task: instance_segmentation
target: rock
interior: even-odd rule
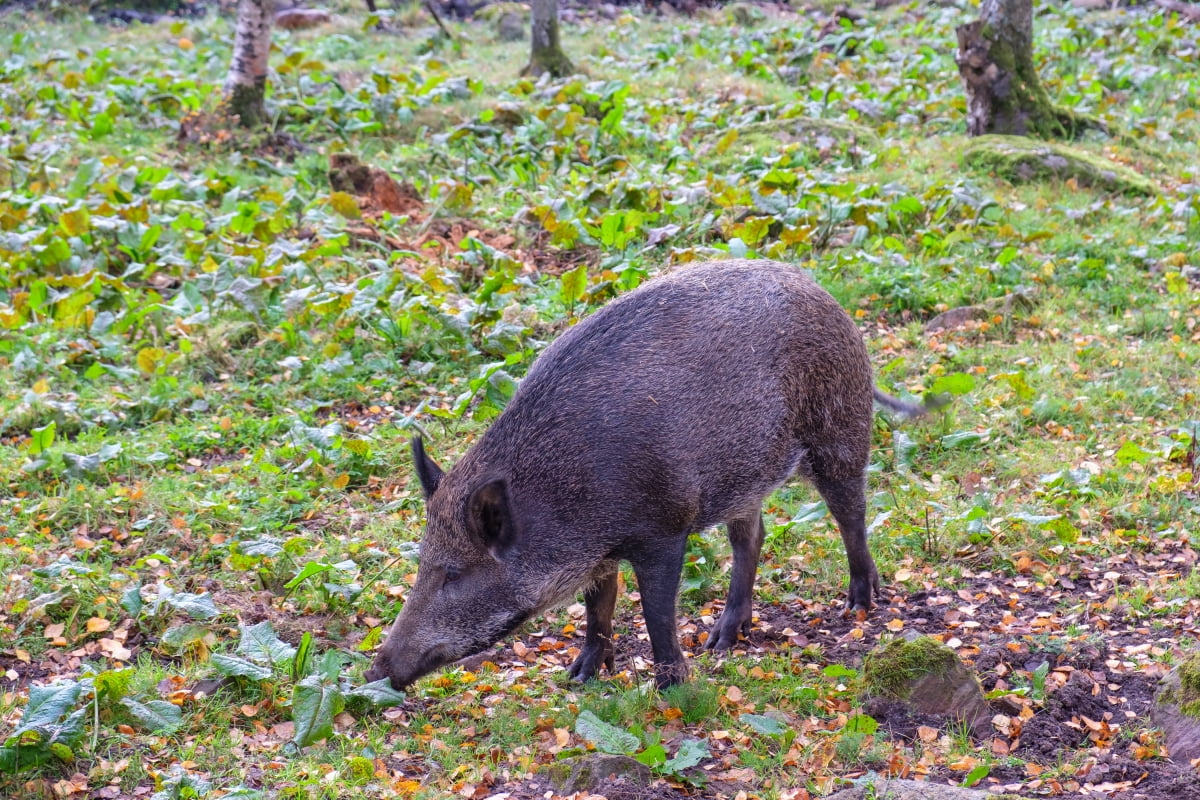
[[[962,663],[954,651],[932,637],[920,636],[910,640],[897,639],[865,656],[863,666],[863,681],[868,707],[872,697],[902,703],[917,714],[951,718],[966,724],[977,738],[983,738],[991,733],[991,715],[978,680]]]
[[[527,15],[514,12],[509,12],[500,16],[496,22],[496,36],[499,41],[506,42],[522,41],[527,36]]]
[[[1093,187],[1109,191],[1142,195],[1152,195],[1158,193],[1154,183],[1130,168],[1080,149],[1061,144],[1018,136],[998,135],[986,135],[973,138],[963,153],[963,161],[968,167],[992,173],[1013,183],[1024,183],[1046,180],[1075,180],[1079,185]]]
[[[1170,760],[1187,765],[1200,758],[1200,653],[1185,660],[1163,678],[1151,712],[1151,722],[1164,731],[1165,742]]]
[[[331,21],[332,17],[328,11],[323,9],[287,8],[278,11],[275,16],[275,25],[281,28],[292,30],[312,28]]]
[[[1034,304],[1034,293],[1032,289],[1021,287],[1001,298],[992,298],[981,304],[953,308],[939,314],[925,323],[923,332],[926,336],[963,327],[974,321],[988,320],[997,315],[1008,318],[1017,310],[1030,310]]]
[[[1024,800],[1020,796],[1009,794],[997,794],[989,791],[925,782],[871,776],[863,779],[856,786],[836,792],[827,796],[824,800],[872,800],[876,798],[887,798],[887,800]]]
[[[725,6],[725,13],[730,23],[745,27],[753,27],[765,21],[766,17],[762,9],[754,5],[742,1]]]
[[[548,765],[545,769],[555,790],[562,794],[593,791],[603,784],[622,779],[631,784],[647,786],[654,780],[650,768],[628,756],[592,753],[570,758]]]

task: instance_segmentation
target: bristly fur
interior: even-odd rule
[[[867,545],[865,479],[874,420],[873,402],[915,417],[926,410],[877,391],[862,334],[842,308],[802,270],[770,261],[719,261],[681,267],[621,297],[567,331],[541,354],[502,414],[454,468],[444,473],[414,441],[413,456],[426,498],[428,519],[416,584],[367,677],[388,677],[397,688],[508,633],[511,625],[583,590],[587,616],[586,640],[569,674],[583,680],[614,664],[612,619],[619,582],[617,563],[627,560],[634,568],[660,687],[686,679],[688,669],[676,635],[676,602],[688,534],[725,522],[733,551],[729,598],[705,646],[731,648],[751,625],[754,580],[765,531],[760,511],[765,497],[792,474],[814,483],[840,527],[850,570],[849,608],[865,614],[879,588],[879,577]]]

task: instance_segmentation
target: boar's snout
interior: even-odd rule
[[[445,647],[435,647],[429,651],[421,654],[410,653],[403,645],[401,640],[392,634],[377,655],[372,665],[365,673],[366,682],[371,682],[387,678],[395,691],[404,691],[418,679],[442,666],[456,660],[454,654],[447,654]]]

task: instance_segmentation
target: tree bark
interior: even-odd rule
[[[1097,124],[1069,110],[1055,106],[1041,84],[1032,58],[1033,42],[1032,0],[980,0],[980,18],[957,28],[959,48],[956,59],[966,92],[968,132],[972,137],[990,133],[1038,136],[1042,138],[1073,137],[1086,128]]]
[[[224,92],[229,112],[238,117],[241,125],[245,127],[257,127],[267,120],[264,103],[274,12],[274,0],[239,0],[232,62],[224,87]]]
[[[538,76],[548,73],[556,78],[571,74],[575,68],[561,49],[558,24],[558,0],[531,0],[531,61],[521,73],[525,75]]]

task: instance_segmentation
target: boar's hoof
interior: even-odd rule
[[[690,670],[685,660],[674,663],[655,664],[655,678],[656,688],[661,691],[687,681],[690,674]]]
[[[739,634],[748,635],[751,627],[751,613],[735,613],[732,608],[727,607],[710,632],[704,644],[704,649],[717,651],[731,649],[738,644]]]
[[[611,674],[615,672],[614,650],[611,644],[594,646],[585,644],[579,655],[567,671],[570,678],[581,683],[597,678],[601,666]]]

